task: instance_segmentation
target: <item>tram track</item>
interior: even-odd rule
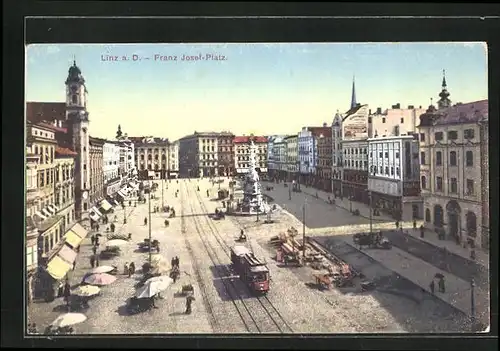
[[[253,314],[255,323],[260,325],[259,329],[269,332],[282,333],[293,333],[293,330],[269,298],[268,296],[257,296],[251,299],[242,300],[240,295],[240,297],[247,310],[251,310]],[[202,212],[207,216],[203,216],[205,219],[213,237],[214,237],[226,256],[230,259],[230,250],[231,248],[224,239],[217,228],[208,216],[209,212],[200,194],[196,191],[196,197],[200,205]],[[195,221],[199,221],[198,217]],[[247,292],[250,289],[246,288]]]

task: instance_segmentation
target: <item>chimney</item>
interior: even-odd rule
[[[420,104],[419,109],[422,109],[422,106]]]
[[[382,113],[381,108],[382,107],[377,107],[377,114],[381,114]]]

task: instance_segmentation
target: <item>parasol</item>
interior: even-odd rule
[[[106,273],[110,272],[116,269],[116,267],[108,266],[98,266],[100,267],[95,267],[95,268],[91,270],[91,274]]]
[[[436,273],[435,276],[435,278],[442,279],[444,278],[444,275],[441,273]]]
[[[167,276],[156,276],[151,278],[150,278],[144,283],[147,284],[157,282],[164,282],[169,285],[174,281],[169,277]]]
[[[112,283],[116,280],[116,277],[112,275],[105,273],[98,273],[96,274],[92,274],[86,277],[84,280],[85,283],[93,285],[99,285],[97,286],[104,285],[108,285]]]
[[[120,239],[113,239],[106,242],[106,244],[107,247],[118,247],[123,246],[129,243],[128,242],[128,241]]]
[[[85,286],[80,286],[73,291],[72,294],[75,295],[83,297],[88,297],[93,296],[99,294],[100,290],[100,288],[96,286],[92,285],[83,285]]]
[[[152,278],[147,281],[143,287],[139,288],[136,292],[135,297],[140,298],[150,298],[165,290],[171,285],[172,279],[166,277],[162,279],[151,280],[154,278]],[[160,277],[154,277],[157,278],[162,278]]]
[[[77,324],[82,322],[86,320],[87,318],[84,314],[78,313],[66,313],[61,315],[54,320],[51,325],[55,327],[65,327]]]

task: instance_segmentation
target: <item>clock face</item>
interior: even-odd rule
[[[88,198],[88,192],[86,191],[84,191],[82,195],[83,198],[86,199]]]

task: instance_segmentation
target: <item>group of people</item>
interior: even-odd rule
[[[442,276],[438,278],[438,292],[443,293],[445,293],[445,281],[443,276]],[[435,294],[435,280],[433,279],[430,284],[429,287],[431,291],[431,293]]]
[[[134,274],[136,269],[135,267],[135,263],[133,262],[130,263],[130,265],[127,261],[124,265],[124,269],[123,273],[124,275],[128,275],[128,277],[130,277]]]

